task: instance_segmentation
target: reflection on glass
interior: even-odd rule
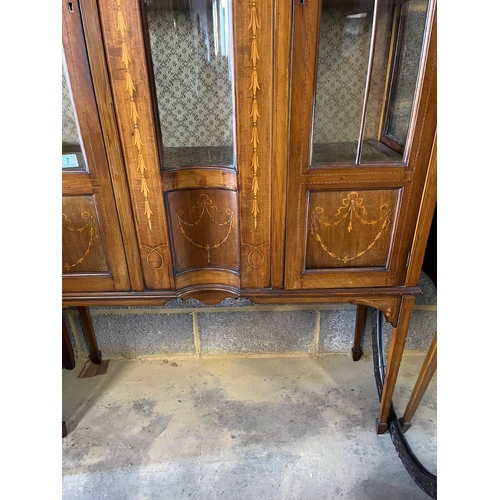
[[[376,0],[372,2],[346,2],[342,0],[324,0],[322,6],[312,153],[312,164],[325,163],[350,163],[361,164],[373,162],[392,163],[401,161],[408,134],[418,77],[429,0]],[[358,145],[361,129],[363,141],[360,149]]]
[[[234,143],[233,60],[230,0],[144,0],[150,42],[150,46],[163,148],[163,166],[168,167],[188,165],[234,166]]]
[[[69,88],[64,56],[63,53],[62,64],[62,167],[65,171],[69,169],[73,170],[77,169],[81,170],[86,168],[76,119],[76,115]]]
[[[355,162],[362,110],[371,33],[372,8],[358,9],[355,2],[324,0],[322,4],[314,119],[312,155],[312,163]]]

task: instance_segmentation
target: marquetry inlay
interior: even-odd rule
[[[254,245],[243,243],[240,244],[251,248],[252,249],[248,252],[247,259],[247,263],[251,268],[255,269],[259,269],[265,262],[265,256],[261,249],[264,246],[269,245],[269,243],[263,243],[259,245]]]
[[[140,116],[139,116],[134,98],[134,94],[137,90],[134,84],[130,69],[132,61],[129,51],[126,38],[127,26],[122,6],[121,5],[121,0],[116,0],[117,6],[117,30],[122,38],[121,55],[121,63],[125,68],[125,91],[130,101],[130,118],[132,122],[134,131],[133,134],[133,146],[135,146],[137,151],[137,169],[141,175],[141,183],[140,192],[143,196],[144,202],[144,214],[146,217],[149,229],[152,231],[151,215],[154,215],[151,209],[148,197],[150,192],[145,173],[147,167],[145,162],[142,148],[144,144],[141,139],[139,123]]]
[[[146,262],[149,267],[155,271],[163,268],[164,263],[164,259],[162,255],[157,249],[168,246],[165,243],[164,245],[159,245],[153,248],[146,245],[142,245],[140,246],[149,250],[149,251],[146,257]],[[157,266],[152,260],[152,256],[156,256],[159,260],[159,264]]]
[[[252,119],[252,131],[250,143],[253,148],[252,160],[251,165],[253,174],[252,185],[252,191],[253,195],[252,208],[251,212],[254,218],[254,228],[257,229],[257,218],[259,210],[257,195],[259,190],[258,177],[258,169],[260,168],[258,156],[258,146],[260,143],[258,135],[258,119],[260,116],[258,106],[258,100],[257,91],[261,89],[258,82],[257,61],[260,60],[258,53],[257,40],[257,31],[260,27],[257,11],[256,1],[252,0],[252,6],[249,26],[248,29],[251,29],[252,34],[251,53],[250,58],[252,63],[251,82],[249,89],[252,93],[252,103],[250,116]]]
[[[366,208],[363,204],[364,200],[357,192],[353,191],[348,194],[342,201],[342,205],[337,210],[330,222],[327,221],[322,218],[325,213],[325,209],[321,206],[317,206],[312,213],[310,229],[323,250],[331,257],[344,263],[344,264],[360,257],[370,250],[375,244],[385,230],[390,226],[392,211],[385,203],[380,206],[380,216],[375,218],[369,214]],[[371,226],[380,225],[380,230],[375,236],[373,240],[362,250],[353,255],[345,255],[341,257],[332,252],[324,243],[319,231],[320,227],[325,228],[329,228],[337,226],[343,222],[346,226],[345,230],[350,234],[353,229],[353,224],[357,221],[362,224]]]
[[[72,221],[69,219],[65,213],[62,213],[63,221],[62,223],[63,227],[70,231],[75,232],[81,233],[88,229],[89,234],[89,238],[87,246],[84,252],[81,257],[77,259],[77,261],[72,264],[66,263],[62,266],[67,271],[69,271],[77,265],[82,263],[89,254],[96,234],[96,225],[94,217],[87,211],[83,211],[80,215],[82,219],[86,220],[83,226],[77,227],[72,225]]]
[[[177,209],[177,221],[179,229],[188,242],[196,247],[205,250],[207,254],[207,262],[211,263],[211,250],[218,248],[227,241],[231,233],[233,226],[233,219],[234,213],[231,209],[227,208],[224,213],[229,217],[225,220],[220,220],[217,215],[223,213],[213,203],[207,194],[201,194],[196,205],[191,208],[186,215],[182,209]],[[210,222],[220,227],[226,226],[226,231],[222,240],[217,243],[213,244],[207,242],[203,244],[194,240],[195,236],[188,236],[187,229],[195,228],[204,220]],[[193,221],[188,221],[183,219],[184,215],[188,216],[193,213],[198,218]]]

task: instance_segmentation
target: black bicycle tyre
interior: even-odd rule
[[[427,494],[433,499],[437,499],[437,476],[428,471],[417,458],[413,452],[402,430],[400,423],[393,405],[391,401],[387,422],[392,441],[401,460],[405,468],[416,484]],[[372,316],[372,342],[375,379],[379,397],[381,398],[385,374],[385,369],[383,329],[383,319],[381,311],[373,309]]]

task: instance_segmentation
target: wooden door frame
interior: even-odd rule
[[[414,139],[409,148],[407,165],[402,162],[385,166],[354,166],[350,164],[337,164],[330,168],[319,167],[309,168],[308,161],[310,144],[304,139],[311,135],[313,98],[316,84],[318,37],[314,28],[319,22],[319,6],[312,1],[294,10],[294,35],[293,46],[302,48],[292,54],[292,80],[291,95],[292,103],[298,103],[302,108],[291,106],[290,130],[290,149],[288,167],[287,218],[285,266],[285,288],[294,289],[377,286],[401,286],[405,284],[406,268],[411,259],[413,232],[417,219],[436,127],[436,3],[432,0],[429,2],[428,27],[424,41],[424,62],[417,85],[414,110],[414,126],[408,135]],[[308,226],[307,200],[308,192],[318,190],[339,190],[364,189],[401,189],[401,195],[398,211],[399,216],[393,232],[386,267],[377,269],[363,268],[330,268],[315,272],[305,272],[306,233]],[[304,60],[310,61],[305,67]],[[294,77],[297,83],[293,84]]]

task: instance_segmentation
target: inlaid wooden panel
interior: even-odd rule
[[[71,196],[62,198],[62,273],[82,273],[109,272],[101,236],[98,224],[96,208],[94,204],[93,196]]]
[[[241,287],[255,288],[268,287],[271,282],[271,228],[272,208],[271,201],[273,130],[273,104],[275,57],[274,35],[275,31],[274,18],[274,2],[262,0],[233,0],[235,84],[237,161],[240,207],[241,241]]]
[[[318,191],[309,193],[308,214],[308,231],[305,269],[364,267],[386,267],[394,228],[394,218],[397,208],[399,196],[399,189],[386,190]]]
[[[179,274],[187,270],[220,268],[238,272],[240,267],[239,250],[238,205],[236,191],[221,189],[193,189],[166,193],[165,198],[171,231],[175,273]]]
[[[139,2],[132,0],[99,1],[105,53],[110,77],[116,115],[130,193],[145,286],[150,289],[169,289],[174,287],[170,264],[171,260],[163,199],[158,152],[148,68],[145,56],[145,43]]]

